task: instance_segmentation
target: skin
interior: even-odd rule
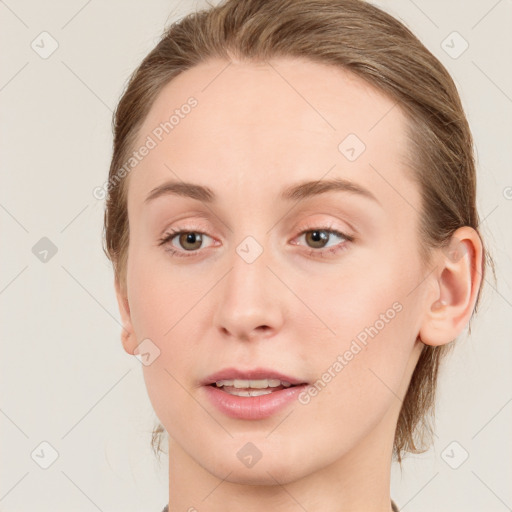
[[[455,259],[442,250],[435,251],[427,269],[420,261],[418,228],[421,196],[401,158],[407,149],[404,116],[394,102],[358,78],[337,68],[297,59],[277,59],[266,65],[211,60],[181,74],[161,91],[144,122],[135,145],[139,147],[155,128],[193,95],[199,104],[130,172],[128,186],[130,240],[125,286],[116,280],[116,291],[125,330],[122,339],[124,350],[133,355],[142,341],[149,338],[161,354],[143,369],[149,397],[157,415],[169,434],[169,510],[248,511],[390,511],[390,469],[394,434],[400,406],[424,343],[438,346],[452,341],[469,322],[480,283],[482,248],[477,232],[465,226],[453,234],[464,255]],[[230,366],[245,369],[263,365],[314,384],[350,346],[355,337],[394,305],[400,303],[402,310],[307,404],[294,403],[269,419],[254,421],[234,419],[221,414],[207,399],[199,382],[211,373]],[[371,191],[377,202],[348,191],[330,192],[297,201],[282,201],[277,197],[283,188],[301,181],[337,178],[346,178]],[[218,197],[213,205],[187,197],[164,195],[145,204],[144,199],[157,186],[170,179],[209,186]],[[366,150],[352,163],[337,148],[350,132],[365,143]],[[319,253],[327,249],[304,231],[327,227],[355,237],[352,242],[326,232],[325,247],[343,247],[337,254]],[[247,263],[235,250],[250,234],[264,251],[253,263]],[[249,441],[258,447],[263,457],[250,469],[240,462],[236,453]],[[175,236],[165,247],[157,243],[171,228],[203,234],[202,244]],[[180,258],[165,250],[170,246],[181,253],[194,255]]]

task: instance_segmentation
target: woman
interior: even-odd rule
[[[439,362],[468,323],[478,302],[487,254],[479,233],[472,136],[454,83],[443,66],[402,23],[372,5],[359,0],[230,0],[175,22],[134,73],[120,101],[114,118],[114,150],[110,169],[105,223],[106,251],[114,266],[116,291],[124,327],[122,337],[124,350],[141,358],[149,397],[161,424],[154,433],[156,447],[165,428],[169,444],[169,504],[163,510],[383,511],[398,510],[390,496],[390,461],[427,447]]]

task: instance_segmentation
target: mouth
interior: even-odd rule
[[[306,384],[307,383],[297,384],[292,384],[288,381],[277,379],[222,379],[208,385],[235,396],[252,397],[266,395],[282,390]]]
[[[234,368],[227,368],[211,375],[201,382],[202,388],[206,391],[205,398],[224,415],[241,420],[259,420],[268,418],[296,402],[308,383],[299,379],[265,368],[260,368],[248,370],[241,370]]]
[[[306,385],[309,383],[303,380],[276,371],[268,368],[255,368],[246,370],[235,368],[226,368],[209,376],[200,383],[211,387],[232,395],[246,397],[261,396],[296,387]]]

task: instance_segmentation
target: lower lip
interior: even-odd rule
[[[293,401],[297,400],[300,393],[306,388],[306,384],[280,390],[264,395],[249,397],[244,397],[232,395],[214,386],[209,385],[204,386],[208,399],[223,413],[233,418],[248,420],[257,420],[267,418],[282,410]]]

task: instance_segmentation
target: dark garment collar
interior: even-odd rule
[[[391,500],[391,504],[393,512],[399,512],[399,510],[397,506],[393,500]],[[168,512],[168,505],[165,505],[164,510],[163,508],[162,512]]]

